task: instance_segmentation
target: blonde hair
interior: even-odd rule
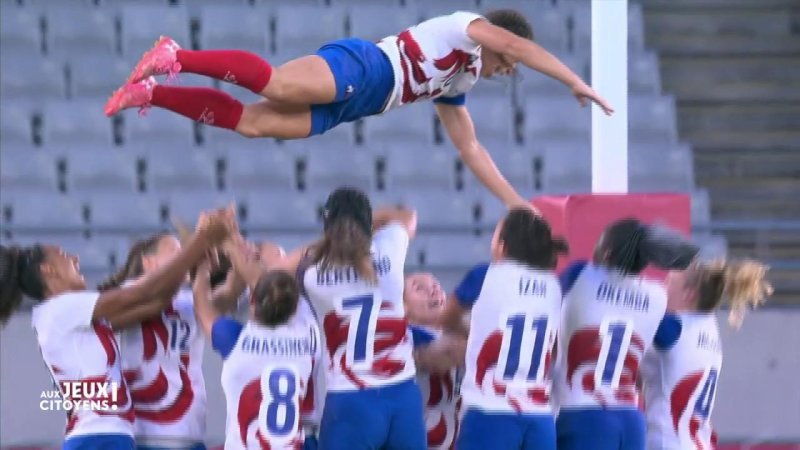
[[[690,282],[694,284],[698,293],[697,308],[702,311],[712,311],[719,307],[724,300],[730,305],[729,324],[735,328],[739,328],[748,309],[755,308],[764,303],[773,292],[772,286],[765,278],[769,267],[757,261],[751,260],[731,261],[717,260],[706,263],[697,263],[692,266],[691,270],[694,276],[690,278]]]

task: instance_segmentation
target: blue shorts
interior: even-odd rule
[[[128,435],[116,434],[96,434],[94,435],[88,435],[72,437],[64,441],[62,446],[62,450],[135,450],[135,443],[133,437]]]
[[[149,445],[145,445],[137,444],[136,450],[175,450],[180,447],[162,447]],[[191,444],[181,448],[181,450],[208,450],[204,443],[197,443],[195,444]]]
[[[646,425],[643,413],[636,409],[581,409],[579,410],[562,410],[557,418],[556,425],[558,450],[644,450],[646,446]]]
[[[520,450],[556,450],[555,422],[553,415],[528,415],[508,413],[492,413],[468,407],[461,421],[459,434],[456,441],[456,449],[461,450],[483,450],[487,449]]]
[[[316,54],[326,60],[333,74],[337,90],[335,99],[332,103],[311,106],[312,123],[310,136],[321,134],[343,122],[351,122],[364,117],[376,114],[382,111],[394,88],[394,73],[389,59],[375,43],[357,38],[351,38],[330,42],[319,49]]]
[[[423,407],[420,390],[414,379],[394,385],[349,392],[329,392],[326,397],[319,437],[319,450],[366,450],[371,449],[398,450],[427,450],[427,435],[423,415]]]

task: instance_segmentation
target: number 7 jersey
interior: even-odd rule
[[[505,412],[535,414],[551,414],[551,358],[560,316],[561,290],[558,280],[552,272],[534,270],[517,263],[503,261],[486,265],[479,265],[472,269],[456,290],[455,296],[464,307],[471,308],[470,328],[466,352],[465,371],[461,389],[464,406],[491,412]]]
[[[413,378],[416,372],[413,357],[413,345],[403,306],[404,266],[409,237],[407,231],[400,224],[392,223],[378,230],[373,236],[371,252],[378,283],[373,284],[361,279],[353,267],[333,267],[321,272],[316,264],[308,267],[303,276],[304,289],[313,307],[322,328],[325,345],[324,361],[327,368],[327,390],[332,391],[350,391],[396,384]]]

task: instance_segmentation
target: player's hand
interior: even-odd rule
[[[235,216],[232,208],[226,208],[202,213],[198,220],[196,228],[196,233],[212,247],[219,245],[230,236],[238,232],[238,227],[236,223]]]
[[[587,106],[591,102],[595,103],[601,108],[602,108],[606,115],[612,115],[614,111],[610,104],[585,83],[581,81],[571,87],[572,93],[583,107]]]

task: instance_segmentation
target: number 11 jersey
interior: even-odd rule
[[[302,277],[305,292],[315,311],[322,330],[325,348],[324,361],[327,368],[327,389],[332,392],[353,391],[397,384],[412,379],[416,373],[413,357],[413,345],[403,306],[404,266],[409,239],[406,229],[398,223],[391,223],[374,233],[371,248],[374,270],[379,282],[375,284],[361,278],[354,267],[331,267],[324,271],[319,270],[318,264],[308,267]]]
[[[461,389],[463,403],[466,408],[474,408],[489,412],[504,412],[534,414],[551,414],[551,357],[559,322],[562,295],[558,279],[552,272],[535,270],[510,261],[503,261],[485,265],[478,265],[470,271],[456,290],[455,295],[460,304],[472,310],[466,354],[465,373]]]

